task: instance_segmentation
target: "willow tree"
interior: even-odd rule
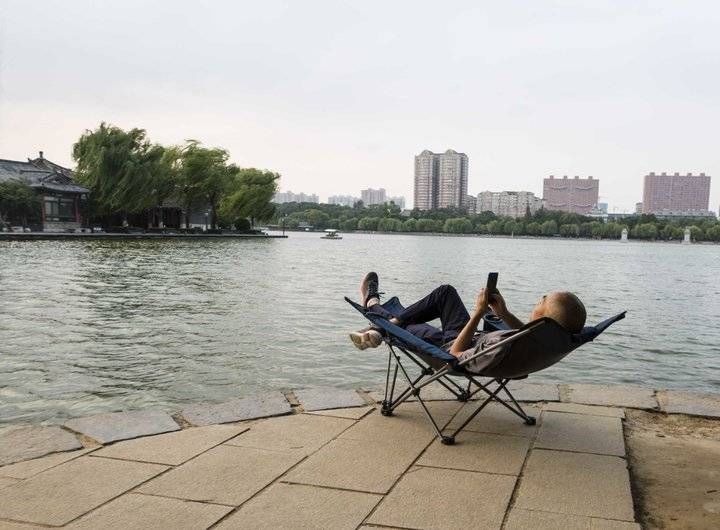
[[[36,214],[39,210],[40,200],[37,194],[27,183],[19,180],[7,180],[0,183],[0,226],[11,223],[14,220],[21,220],[24,229],[27,225],[27,218]]]
[[[122,214],[125,222],[128,213],[137,213],[156,205],[157,180],[162,171],[163,146],[153,144],[147,139],[145,130],[136,128],[127,131],[103,122],[95,131],[87,130],[73,146],[73,157],[77,164],[76,177],[78,181],[90,189],[92,201],[96,213],[101,215]]]
[[[238,167],[233,164],[228,164],[229,154],[224,148],[204,148],[199,141],[189,140],[184,147],[180,148],[179,189],[186,215],[186,225],[189,226],[191,211],[201,207],[209,208],[209,212],[211,216],[211,228],[217,228],[218,212],[221,201],[229,190],[240,171]]]
[[[275,212],[275,206],[271,201],[277,191],[280,174],[278,173],[251,168],[239,170],[232,181],[230,190],[227,197],[223,200],[221,209],[224,217],[230,219],[249,218],[251,227],[254,227],[256,220],[264,221],[272,218]]]

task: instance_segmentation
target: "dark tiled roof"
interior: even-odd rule
[[[61,192],[74,193],[89,193],[88,189],[78,185],[72,181],[72,171],[42,159],[25,162],[0,159],[0,182],[10,180],[18,180],[26,182],[31,187]],[[39,162],[45,162],[45,164]]]

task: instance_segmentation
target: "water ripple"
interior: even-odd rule
[[[500,286],[514,312],[525,318],[539,296],[553,289],[572,289],[586,302],[591,323],[627,308],[628,318],[554,367],[533,377],[538,381],[626,383],[720,391],[720,335],[714,323],[720,321],[720,291],[717,283],[719,246],[483,238],[454,238],[347,234],[342,242],[324,241],[316,234],[293,234],[286,240],[0,242],[0,422],[58,422],[68,417],[113,410],[155,407],[172,410],[192,401],[218,401],[263,390],[318,385],[348,387],[381,385],[386,358],[381,350],[358,352],[347,341],[347,332],[365,323],[341,298],[348,295],[354,299],[361,274],[371,269],[379,271],[383,290],[410,302],[440,283],[453,283],[469,305],[489,270],[500,270]]]

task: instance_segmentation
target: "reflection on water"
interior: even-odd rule
[[[720,391],[720,294],[718,246],[571,241],[345,234],[343,241],[322,241],[317,234],[292,234],[288,240],[249,240],[0,242],[0,422],[57,422],[67,417],[112,410],[156,407],[172,410],[188,402],[217,401],[262,390],[319,385],[351,387],[381,385],[385,356],[382,350],[355,351],[347,339],[347,332],[365,323],[341,298],[347,294],[355,299],[360,276],[370,268],[379,272],[382,289],[408,302],[441,283],[454,283],[469,305],[491,269],[500,271],[499,285],[514,313],[526,316],[539,296],[552,289],[573,289],[586,303],[591,323],[627,308],[628,318],[612,327],[596,342],[582,348],[555,367],[532,377],[537,381],[629,383]]]

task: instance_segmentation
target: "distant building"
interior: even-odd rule
[[[422,210],[429,210],[437,208],[462,208],[466,199],[468,184],[468,158],[466,154],[449,149],[443,153],[436,153],[426,150],[415,157],[414,186],[414,207]]]
[[[296,202],[319,203],[319,197],[315,194],[309,195],[304,193],[300,193],[296,194],[290,191],[285,192],[280,192],[276,193],[274,197],[272,202],[279,204],[292,202]]]
[[[637,202],[635,206],[635,213],[638,214],[642,214],[643,212],[643,202]]]
[[[478,201],[476,197],[471,195],[466,195],[464,203],[464,207],[468,214],[474,214],[478,213],[477,210],[477,205]]]
[[[652,214],[659,219],[676,219],[680,218],[691,219],[715,219],[715,212],[708,210],[657,210]]]
[[[552,176],[544,179],[543,192],[544,205],[546,209],[586,215],[591,213],[598,203],[599,191],[599,180],[595,179],[591,176],[582,179],[577,176],[570,180],[567,176],[557,179]]]
[[[477,197],[477,214],[488,210],[498,216],[511,217],[516,218],[524,216],[528,211],[531,215],[543,207],[543,200],[535,196],[534,193],[525,191],[505,191],[499,192],[483,191]]]
[[[405,198],[402,196],[393,196],[395,197],[390,197],[387,199],[387,203],[392,202],[402,210],[406,209],[405,208]]]
[[[608,203],[598,203],[597,206],[598,210],[606,214],[608,213]]]
[[[16,180],[25,183],[36,192],[40,199],[38,211],[27,219],[29,228],[34,231],[47,231],[45,232],[76,230],[83,226],[82,212],[84,201],[88,198],[89,190],[75,183],[73,171],[50,161],[44,158],[42,150],[37,158],[24,161],[0,160],[0,182]],[[19,224],[20,220],[12,219],[11,224]]]
[[[694,175],[690,173],[683,175],[676,173],[669,175],[665,173],[657,174],[652,172],[644,176],[643,201],[643,214],[657,214],[661,212],[685,212],[692,213],[709,212],[709,197],[711,177],[704,174]]]
[[[368,188],[370,189],[361,190],[361,199],[364,205],[366,206],[378,204],[383,204],[387,202],[386,191],[384,188],[377,189]]]
[[[360,200],[360,198],[348,195],[337,195],[335,196],[330,196],[328,199],[328,204],[340,205],[345,206],[354,206],[354,204]]]

